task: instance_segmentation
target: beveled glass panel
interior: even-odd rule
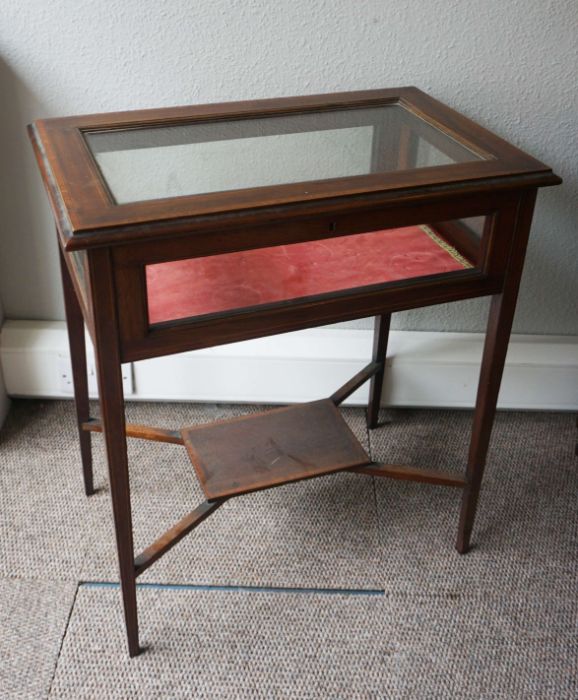
[[[146,265],[146,274],[149,320],[152,324],[282,302],[374,285],[410,280],[421,277],[461,272],[479,265],[480,241],[467,220],[430,225],[419,225],[224,254]]]
[[[376,107],[329,110],[288,115],[188,123],[182,125],[87,131],[84,136],[116,204],[302,182],[307,182],[474,161],[483,158],[441,130],[429,124],[398,103]]]

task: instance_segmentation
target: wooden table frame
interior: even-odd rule
[[[129,654],[139,654],[136,578],[223,503],[229,495],[205,501],[136,557],[134,553],[126,437],[183,444],[183,432],[125,424],[121,363],[372,315],[376,318],[372,361],[329,399],[337,406],[366,381],[371,380],[367,420],[369,429],[377,427],[391,312],[487,295],[492,297],[465,476],[404,465],[361,464],[350,468],[359,473],[463,488],[456,549],[461,553],[468,552],[538,187],[561,183],[550,169],[417,89],[396,89],[110,114],[38,121],[29,130],[57,224],[85,491],[88,496],[94,492],[91,455],[91,432],[103,432],[106,446]],[[396,170],[323,181],[230,191],[116,205],[87,147],[83,133],[96,130],[161,125],[394,104],[400,104],[440,131],[439,148],[451,155],[447,134],[482,158],[466,163],[411,169],[412,135],[400,130]],[[313,240],[431,222],[441,222],[486,215],[486,225],[474,269],[332,293],[243,309],[241,313],[222,313],[150,326],[147,317],[145,264]],[[96,352],[101,415],[98,421],[89,414],[84,328],[86,323]],[[456,229],[442,232],[467,254],[468,240]],[[289,479],[307,478],[304,472]],[[376,146],[375,159],[383,157]]]

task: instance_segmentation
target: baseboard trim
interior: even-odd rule
[[[306,401],[329,395],[363,366],[371,355],[372,331],[334,328],[320,328],[139,362],[125,368],[127,400],[282,403]],[[391,406],[469,408],[474,405],[483,341],[482,334],[392,331],[387,363],[384,403]],[[515,335],[511,340],[499,403],[502,409],[555,410],[578,411],[578,337]],[[7,392],[10,396],[60,398],[72,396],[71,384],[66,379],[70,361],[65,326],[63,322],[6,321],[0,335],[0,358]],[[365,385],[349,398],[349,405],[363,405],[368,399]],[[89,343],[89,366],[94,367],[92,348]]]

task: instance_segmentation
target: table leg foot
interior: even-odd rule
[[[459,532],[456,544],[456,549],[460,555],[467,554],[470,550],[470,539],[471,533],[463,533]]]

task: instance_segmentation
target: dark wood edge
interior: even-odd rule
[[[27,128],[28,133],[36,160],[48,195],[49,204],[51,208],[62,248],[66,250],[72,235],[72,225],[67,215],[65,206],[58,187],[54,179],[52,171],[48,162],[42,141],[39,137],[37,128],[35,124],[30,124]]]
[[[340,404],[361,386],[378,372],[382,367],[382,363],[378,362],[371,362],[341,387],[330,396],[330,399],[336,406]]]
[[[385,477],[400,480],[404,480],[415,481],[439,485],[463,488],[466,483],[465,477],[449,472],[438,470],[424,469],[406,465],[382,464],[373,463],[366,466],[358,467],[348,470],[350,471],[378,477]]]
[[[238,226],[262,223],[288,216],[324,215],[337,203],[347,208],[352,197],[363,197],[374,206],[385,204],[391,206],[411,200],[418,202],[428,200],[432,197],[463,192],[482,192],[491,187],[494,191],[547,186],[560,184],[561,180],[549,172],[511,174],[509,166],[500,162],[496,165],[486,161],[470,164],[460,164],[354,177],[354,182],[345,178],[229,192],[206,195],[207,205],[187,197],[171,200],[151,200],[140,205],[120,205],[132,208],[123,216],[108,217],[106,207],[95,210],[94,219],[82,223],[74,219],[74,233],[66,241],[66,248],[71,250],[123,243],[135,240],[148,240],[182,232],[191,233],[195,230],[212,231],[225,227],[232,221]],[[255,194],[263,195],[257,202]],[[177,205],[165,206],[169,202]]]
[[[189,514],[184,517],[135,558],[134,563],[135,577],[138,577],[156,561],[171,549],[182,539],[225,503],[227,498],[217,500],[204,502]]]
[[[452,183],[442,182],[438,184],[420,186],[408,178],[407,186],[394,190],[379,191],[384,187],[361,189],[361,194],[357,193],[342,197],[314,198],[295,203],[280,204],[209,214],[196,213],[192,216],[184,216],[181,212],[163,218],[160,214],[147,221],[124,225],[104,225],[84,230],[79,229],[73,234],[64,230],[64,245],[66,250],[76,250],[145,241],[161,240],[170,235],[193,236],[198,233],[210,233],[225,229],[232,231],[256,225],[267,225],[282,220],[286,221],[318,216],[334,215],[342,211],[361,210],[437,201],[460,194],[482,195],[489,191],[506,193],[515,190],[561,184],[561,179],[549,172],[512,176],[488,177],[476,179],[458,179]]]
[[[166,236],[150,240],[132,241],[124,245],[115,245],[113,252],[115,266],[145,265],[181,259],[317,240],[421,224],[431,225],[447,219],[450,207],[454,218],[462,218],[489,215],[512,200],[512,192],[500,189],[473,192],[465,188],[462,192],[446,191],[422,198],[410,197],[394,203],[370,197],[335,201],[322,212],[297,213],[292,210],[276,210],[276,215],[264,222],[256,221],[240,224],[238,219],[229,219],[217,229],[207,231],[202,228],[178,230],[170,238]]]
[[[396,102],[402,96],[410,93],[417,88],[406,87],[323,93],[311,95],[297,95],[251,100],[212,103],[103,113],[88,114],[39,120],[52,129],[71,127],[79,129],[100,129],[112,128],[119,125],[123,128],[133,128],[145,126],[173,125],[196,120],[209,120],[241,118],[250,118],[266,113],[271,115],[288,114],[304,111],[314,111],[326,108],[342,108],[364,106],[376,106],[383,103]]]
[[[235,489],[228,490],[226,493],[216,492],[205,490],[205,494],[209,500],[217,500],[221,498],[233,498],[248,494],[280,487],[289,484],[321,477],[342,471],[352,471],[357,465],[350,462],[348,463],[337,463],[323,470],[313,474],[300,474],[289,477],[281,477],[277,480],[272,480],[262,485],[255,485],[249,488],[240,487]],[[370,461],[368,456],[368,463]]]
[[[179,431],[170,430],[152,427],[136,424],[131,424],[127,423],[125,432],[127,437],[143,439],[153,441],[183,445],[183,441]],[[103,433],[102,421],[92,418],[89,421],[85,421],[81,426],[82,430],[89,432]]]

